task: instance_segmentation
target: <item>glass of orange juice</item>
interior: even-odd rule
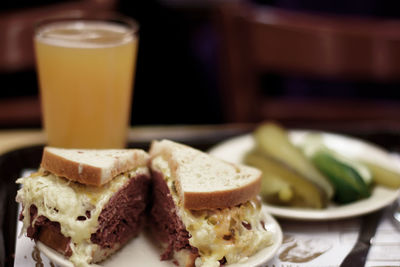
[[[114,16],[81,17],[79,18],[61,18],[45,20],[37,24],[35,32],[34,41],[43,117],[43,122],[49,145],[53,146],[75,148],[121,148],[125,146],[129,125],[134,76],[138,44],[138,24],[129,18],[118,17]]]

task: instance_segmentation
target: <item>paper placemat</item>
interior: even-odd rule
[[[264,266],[269,267],[296,267],[294,266],[324,267],[339,266],[341,262],[350,251],[354,245],[358,236],[358,232],[361,222],[361,218],[343,220],[318,222],[304,222],[285,220],[280,221],[284,236],[283,244],[274,258]],[[385,213],[381,221],[368,256],[366,266],[370,267],[375,266],[400,266],[400,230],[393,223],[390,216],[391,207],[385,209]],[[17,237],[15,260],[15,267],[30,266],[57,266],[49,261],[47,257],[36,248],[34,242],[25,236]],[[18,233],[21,231],[22,223],[18,222]]]
[[[342,261],[351,250],[357,240],[359,230],[361,223],[361,217],[359,218],[325,222],[309,222],[279,221],[285,237],[283,243],[277,254],[266,266],[271,267],[293,267],[297,266],[322,267],[339,266]],[[400,229],[396,227],[391,219],[391,207],[386,208],[374,238],[367,259],[366,266],[400,266]]]

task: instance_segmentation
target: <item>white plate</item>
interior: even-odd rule
[[[266,208],[268,212],[277,217],[304,220],[329,220],[354,217],[375,211],[390,204],[399,197],[400,190],[394,190],[380,186],[375,186],[370,197],[359,201],[344,205],[338,205],[330,204],[326,209],[320,210],[315,210],[274,206],[266,204],[263,204]],[[314,132],[322,135],[323,141],[327,147],[354,158],[375,162],[392,170],[400,173],[400,157],[389,154],[385,150],[373,145],[357,139],[335,134],[319,132]],[[254,141],[252,135],[243,135],[225,141],[211,149],[209,153],[217,157],[231,162],[242,163],[245,153],[252,149],[254,145]],[[296,145],[300,144],[305,141],[305,137],[312,131],[289,131],[290,140]]]
[[[177,267],[170,261],[160,261],[160,257],[161,251],[146,232],[142,232],[136,239],[134,239],[107,260],[97,265],[94,264],[90,266],[102,266],[107,267],[116,266],[120,267],[129,266],[164,267]],[[264,248],[244,262],[228,265],[230,267],[239,267],[264,266],[277,252],[282,243],[282,232],[280,227],[276,220],[267,213],[264,206],[263,209],[266,229],[272,232],[273,244]],[[37,246],[41,252],[45,254],[49,259],[60,266],[69,267],[73,267],[72,263],[62,255],[42,243],[38,242]]]

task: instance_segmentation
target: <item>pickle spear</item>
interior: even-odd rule
[[[361,199],[366,198],[370,196],[370,188],[362,177],[362,174],[355,165],[351,165],[349,161],[343,160],[338,156],[328,150],[320,150],[313,154],[311,158],[313,162],[321,172],[325,174],[331,181],[335,188],[335,194],[334,199],[336,203],[345,204]]]
[[[362,163],[366,165],[372,173],[374,182],[377,184],[395,189],[400,187],[400,174],[376,164],[369,162],[363,161]]]
[[[338,161],[340,161],[345,165],[347,165],[354,169],[367,185],[370,185],[373,181],[375,184],[395,189],[400,188],[400,173],[393,170],[389,169],[370,160],[365,160],[362,155],[356,158],[348,158],[339,152],[329,148],[324,145],[322,137],[320,134],[309,134],[306,139],[306,140],[301,146],[304,153],[307,157],[311,159],[318,152],[322,152],[330,154],[334,158]]]
[[[320,173],[308,159],[304,156],[302,152],[291,143],[287,133],[284,129],[277,125],[272,123],[266,123],[257,128],[254,134],[256,146],[263,154],[276,159],[289,166],[302,176],[306,178],[321,188],[329,200],[334,196],[334,189],[329,180]]]
[[[325,193],[322,192],[320,188],[307,179],[303,177],[295,171],[286,166],[282,163],[270,157],[264,155],[258,151],[255,150],[248,153],[245,157],[244,162],[249,165],[259,168],[263,172],[262,179],[261,195],[263,200],[271,204],[296,207],[320,209],[325,207],[328,201]]]

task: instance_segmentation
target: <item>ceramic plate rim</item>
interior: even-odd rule
[[[262,249],[252,256],[248,258],[248,260],[242,263],[237,263],[225,266],[229,267],[234,267],[263,266],[269,261],[273,258],[278,251],[282,243],[283,239],[283,235],[282,230],[278,222],[270,215],[265,206],[261,208],[267,222],[265,225],[273,234],[273,244]],[[38,249],[46,255],[50,260],[59,265],[63,267],[73,267],[73,264],[65,257],[56,251],[48,247],[44,244],[39,241],[38,240],[37,245]],[[168,263],[159,261],[161,263],[155,265],[153,264],[147,267],[169,266],[171,267],[175,266],[172,262]],[[100,264],[91,264],[90,267],[102,267],[100,266],[108,267],[114,265],[111,261],[108,265],[107,262],[103,266],[100,262]],[[145,235],[141,234],[136,238],[147,238]],[[152,251],[157,253],[157,256],[159,259],[160,251]],[[113,255],[118,257],[118,252]],[[144,242],[152,242],[148,240]],[[135,241],[135,239],[130,242]]]
[[[381,186],[375,186],[371,196],[367,199],[362,200],[349,204],[341,206],[331,206],[322,210],[317,210],[294,208],[282,207],[270,205],[263,203],[263,205],[269,213],[276,217],[288,219],[316,221],[342,219],[355,217],[372,212],[387,206],[394,202],[400,195],[400,190],[389,189]],[[251,149],[254,143],[251,134],[245,134],[228,139],[211,148],[207,153],[219,158],[237,163],[241,163],[241,159],[247,151]],[[356,138],[350,137],[343,135],[319,131],[301,130],[291,130],[288,135],[292,141],[308,133],[318,133],[323,135],[327,138],[333,140],[344,140],[356,146],[360,149],[364,148],[374,152],[380,154],[381,158],[389,157],[394,161],[400,163],[400,159],[395,158],[383,149],[375,145]]]

